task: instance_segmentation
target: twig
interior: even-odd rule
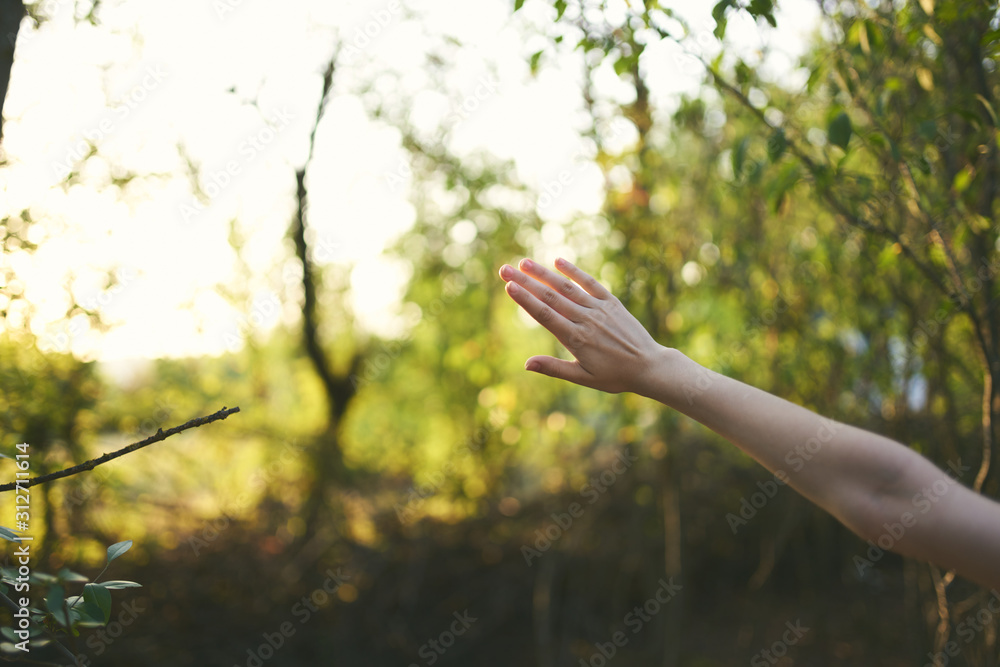
[[[214,414],[193,419],[184,424],[169,429],[165,431],[161,428],[153,435],[141,441],[136,442],[116,451],[109,453],[75,466],[20,482],[0,485],[0,493],[13,490],[18,487],[24,488],[89,471],[100,465],[152,444],[162,441],[171,436],[186,430],[224,419],[231,415],[240,411],[240,407],[224,408]]]

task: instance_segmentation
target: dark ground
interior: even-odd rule
[[[196,554],[186,541],[139,568],[122,558],[113,577],[140,581],[145,588],[119,592],[113,616],[129,623],[82,636],[79,648],[94,665],[210,665],[247,667],[316,665],[415,666],[482,665],[604,665],[597,643],[609,651],[615,631],[627,640],[607,665],[663,665],[664,647],[676,636],[681,665],[924,665],[928,640],[914,603],[903,590],[903,561],[891,555],[879,562],[875,584],[851,577],[851,559],[823,558],[823,551],[850,552],[864,546],[829,519],[829,534],[815,536],[816,549],[789,548],[779,555],[763,584],[751,591],[747,583],[754,573],[735,570],[733,563],[758,562],[759,539],[751,534],[734,542],[727,523],[719,520],[708,533],[686,544],[684,589],[645,622],[625,621],[630,610],[650,599],[660,586],[664,554],[655,506],[640,510],[618,497],[573,527],[529,567],[520,549],[560,501],[553,497],[545,507],[525,508],[515,519],[497,515],[452,525],[426,522],[404,527],[392,513],[376,522],[384,540],[375,548],[325,535],[289,545],[248,525],[231,524]],[[728,560],[710,547],[717,539],[736,546]],[[958,656],[949,665],[982,664],[968,656]],[[301,599],[312,594],[315,607],[307,612]],[[800,628],[801,636],[789,635],[787,623]],[[760,653],[775,644],[778,657]],[[443,653],[435,652],[430,640],[440,641]]]

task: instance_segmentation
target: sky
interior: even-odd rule
[[[398,131],[369,115],[372,99],[404,109],[418,131],[449,130],[449,148],[460,156],[483,150],[515,164],[519,178],[542,194],[568,169],[576,175],[559,197],[539,197],[535,208],[546,223],[538,259],[575,256],[560,227],[574,216],[597,214],[604,198],[603,179],[579,133],[581,53],[547,53],[537,76],[530,75],[528,57],[549,43],[537,33],[552,23],[551,3],[530,0],[514,15],[510,0],[412,0],[266,2],[262,0],[105,0],[97,27],[74,20],[75,0],[42,0],[42,11],[51,18],[36,29],[26,23],[20,31],[5,112],[4,145],[9,163],[0,169],[0,217],[30,211],[35,252],[4,253],[25,301],[10,308],[5,326],[17,329],[28,322],[45,350],[70,351],[82,359],[106,361],[225,353],[281,324],[299,320],[298,272],[285,236],[294,207],[294,172],[304,164],[324,66],[337,43],[340,47],[334,92],[317,134],[315,157],[307,173],[311,204],[307,219],[317,262],[349,269],[352,307],[363,329],[388,336],[401,334],[400,295],[408,275],[406,263],[383,254],[388,244],[413,224],[412,183]],[[765,70],[788,87],[802,86],[805,75],[794,66],[819,22],[815,0],[784,0],[779,6],[777,30],[756,25],[746,15],[731,20],[726,37],[733,51],[754,63],[766,51]],[[674,44],[649,47],[643,57],[655,105],[669,111],[683,93],[698,93],[702,72]],[[669,2],[693,27],[687,47],[710,55],[719,48],[712,35],[711,2]],[[608,65],[597,73],[596,89],[611,100],[628,92]],[[92,329],[85,317],[66,318],[71,299],[99,313],[106,330]],[[635,132],[626,120],[608,125],[610,145],[627,146]],[[449,60],[439,76],[425,68],[427,53],[445,54]],[[201,198],[196,194],[188,164],[199,166]],[[244,241],[238,257],[229,242],[234,233]],[[80,175],[75,185],[62,184],[70,170]],[[610,11],[624,12],[626,3],[611,1]],[[446,36],[463,46],[446,47]]]

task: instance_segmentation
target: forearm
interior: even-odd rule
[[[835,422],[771,394],[710,371],[675,350],[664,348],[641,383],[639,392],[677,410],[719,433],[863,538],[884,549],[954,569],[985,586],[1000,586],[1000,506],[962,486],[957,479],[965,470],[957,460],[946,473],[918,453],[894,440],[845,424]]]
[[[879,507],[886,493],[905,492],[906,474],[916,460],[925,461],[916,452],[888,438],[826,418],[781,398],[704,368],[676,350],[666,348],[651,368],[656,370],[643,385],[642,393],[694,419],[726,438],[805,496],[818,504],[860,535],[867,537],[879,526]]]

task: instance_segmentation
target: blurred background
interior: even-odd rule
[[[1000,20],[994,0],[725,0],[715,3],[602,0],[408,0],[280,3],[261,0],[2,0],[1,83],[5,84],[0,165],[0,453],[28,442],[34,474],[60,470],[229,405],[242,411],[84,473],[31,489],[35,569],[98,574],[109,543],[133,540],[108,575],[144,586],[115,592],[110,624],[63,640],[82,665],[731,665],[999,665],[999,621],[986,592],[937,568],[908,561],[862,541],[723,440],[685,417],[635,395],[605,395],[522,371],[527,356],[567,353],[507,299],[496,271],[526,255],[547,263],[561,255],[601,279],[659,340],[710,367],[829,416],[904,441],[977,490],[997,498],[1000,351],[997,109]],[[14,525],[14,498],[5,494],[0,525]],[[68,659],[38,648],[32,660],[68,665]],[[5,482],[14,479],[15,463],[0,460]]]

